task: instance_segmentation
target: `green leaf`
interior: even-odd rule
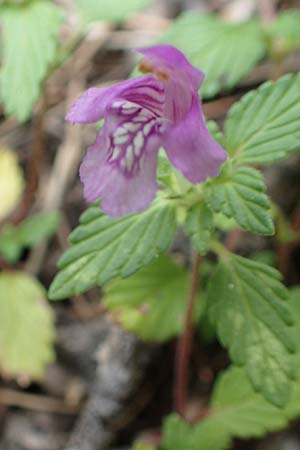
[[[265,46],[262,32],[258,23],[254,21],[239,23],[231,23],[223,21],[216,16],[194,12],[184,14],[174,21],[160,41],[166,43],[174,45],[183,51],[191,62],[206,74],[205,80],[201,89],[201,94],[205,97],[209,97],[213,96],[223,89],[227,90],[233,88],[240,80],[246,76],[265,53]]]
[[[173,414],[164,419],[163,431],[162,450],[194,450],[191,438],[192,426],[188,424],[175,414]]]
[[[183,421],[179,416],[172,414],[165,420],[163,430],[163,437],[162,446],[163,450],[197,450],[201,449],[210,450],[224,450],[228,448],[230,441],[228,434],[222,425],[218,427],[216,432],[213,421],[205,420],[198,425],[192,426]]]
[[[220,129],[217,123],[213,120],[209,120],[206,124],[209,131],[212,136],[220,145],[224,146],[224,135]]]
[[[256,234],[269,235],[274,234],[274,227],[270,212],[270,202],[265,192],[265,184],[261,173],[254,168],[246,167],[235,167],[231,168],[225,164],[221,175],[207,183],[207,190],[210,206],[216,212],[221,212],[230,218],[234,218],[241,228],[251,231]]]
[[[269,432],[277,431],[286,427],[288,423],[288,418],[284,410],[267,401],[262,395],[255,391],[248,378],[244,369],[232,366],[219,376],[215,385],[211,402],[209,408],[209,414],[200,424],[195,426],[193,432],[194,449],[207,448],[207,441],[213,444],[209,447],[213,450],[224,450],[231,447],[231,441],[235,438],[245,439],[262,437]]]
[[[146,340],[159,341],[164,341],[181,333],[184,321],[189,278],[187,270],[172,261],[172,259],[166,256],[160,256],[160,258],[142,270],[125,280],[116,280],[106,286],[104,293],[104,303],[106,307],[117,315],[118,319],[126,329],[136,333]]]
[[[152,444],[141,439],[138,439],[131,448],[131,450],[157,450],[157,446],[155,446]]]
[[[23,245],[31,247],[37,243],[41,240],[54,234],[58,227],[61,219],[60,214],[56,212],[50,212],[48,213],[42,213],[36,214],[30,217],[25,220],[19,225],[18,230],[19,238]]]
[[[287,403],[290,394],[291,382],[295,374],[292,353],[295,347],[290,308],[286,301],[287,297],[287,290],[280,282],[281,274],[269,266],[234,255],[225,253],[224,260],[220,262],[209,284],[207,302],[211,319],[216,327],[220,339],[223,345],[228,348],[232,359],[237,365],[245,366],[247,374],[256,389],[262,392],[266,399],[278,406],[282,406]]]
[[[157,180],[158,180],[160,186],[171,187],[172,187],[174,175],[174,170],[175,170],[171,165],[163,149],[161,148],[158,154],[157,176]]]
[[[18,272],[2,272],[0,275],[0,367],[2,372],[7,375],[16,377],[23,380],[40,378],[43,374],[46,367],[53,360],[54,356],[53,343],[54,345],[54,322],[52,312],[45,300],[45,290],[37,280],[24,273]]]
[[[270,26],[267,31],[273,39],[277,40],[277,46],[286,51],[286,52],[290,52],[295,49],[299,49],[300,45],[300,29],[299,25],[300,21],[300,14],[299,10],[294,10],[290,9],[278,15],[276,19]]]
[[[234,161],[241,163],[270,163],[286,157],[293,151],[300,148],[300,74],[287,75],[275,82],[268,81],[256,90],[248,93],[230,109],[225,125],[225,146]]]
[[[2,228],[0,235],[0,255],[7,261],[11,263],[16,263],[21,256],[22,250],[22,245],[19,241],[17,235],[15,227],[13,225],[7,224]]]
[[[267,433],[284,429],[288,424],[288,418],[285,410],[278,407],[267,401],[262,395],[255,391],[248,378],[244,369],[233,366],[220,374],[216,382],[206,418],[192,428],[177,416],[173,415],[168,417],[164,427],[163,450],[197,450],[201,449],[210,450],[224,450],[231,448],[233,438],[247,439],[264,437]]]
[[[270,432],[278,431],[287,427],[289,420],[294,419],[300,416],[300,405],[299,401],[300,391],[300,295],[300,288],[293,288],[290,293],[288,300],[294,319],[294,324],[293,328],[297,352],[294,356],[297,373],[297,380],[292,382],[292,391],[290,400],[284,408],[280,408],[267,401],[251,384],[244,368],[232,366],[219,375],[215,384],[207,415],[199,424],[192,427],[175,415],[170,415],[164,423],[163,450],[183,450],[187,448],[193,450],[205,449],[218,450],[224,450],[231,447],[231,443],[234,438],[246,439],[253,438],[260,438]]]
[[[294,322],[294,337],[295,341],[296,353],[294,356],[294,359],[297,372],[297,376],[296,380],[293,384],[293,389],[291,394],[289,403],[286,405],[285,412],[288,418],[291,419],[300,418],[300,405],[299,401],[300,395],[300,286],[290,289],[289,296],[289,304],[291,308],[293,316]]]
[[[1,9],[1,14],[3,38],[3,54],[0,87],[1,96],[7,114],[16,116],[21,122],[30,117],[33,105],[40,95],[41,83],[45,77],[50,64],[53,62],[56,49],[58,33],[62,18],[61,10],[50,1],[36,0],[20,7],[9,7]]]
[[[143,8],[148,4],[149,4],[149,0],[109,0],[111,1],[103,0],[76,0],[76,3],[83,21],[88,22],[100,20],[117,21],[121,21],[130,13],[136,12]]]
[[[193,206],[187,213],[186,221],[184,225],[184,229],[187,235],[191,238],[193,245],[200,253],[204,255],[208,250],[211,236],[213,228],[213,215],[211,211],[205,203],[201,203],[201,204]]]
[[[158,201],[143,213],[117,218],[110,217],[103,214],[97,205],[89,208],[80,218],[81,225],[70,234],[70,241],[72,246],[63,256],[59,262],[60,271],[50,286],[50,299],[59,299],[79,294],[96,285],[101,285],[115,276],[127,277],[143,266],[148,264],[157,254],[167,249],[173,238],[176,229],[175,210],[171,204],[163,204]]]
[[[195,427],[192,436],[192,440],[193,450],[205,449],[206,450],[225,450],[229,448],[230,444],[230,439],[227,432],[226,428],[221,424],[217,424],[219,425],[217,429],[216,428],[213,421],[205,420]]]
[[[24,180],[22,171],[18,164],[18,160],[16,156],[13,152],[6,148],[0,147],[0,190],[1,194],[0,215],[0,221],[7,216],[12,212],[19,202],[21,198],[23,192],[24,186]]]
[[[259,250],[251,254],[250,258],[258,262],[263,263],[267,265],[272,267],[276,267],[277,262],[276,259],[276,254],[274,250],[269,249],[265,249],[263,250]]]
[[[296,338],[297,350],[300,354],[300,286],[298,286],[291,289],[290,288],[289,302],[292,308],[294,321],[296,333]],[[300,369],[299,372],[300,374]]]
[[[287,426],[288,420],[284,413],[284,411],[266,400],[262,395],[255,391],[248,378],[244,369],[235,367],[231,367],[224,372],[219,376],[215,386],[210,407],[209,421],[213,421],[216,430],[221,426],[225,428],[229,436],[237,438],[256,438],[264,436],[268,432],[284,429]]]
[[[42,213],[33,215],[25,220],[17,226],[15,226],[8,224],[4,226],[0,234],[0,254],[8,261],[12,263],[16,262],[20,257],[23,249],[27,247],[32,247],[41,240],[52,235],[56,230],[60,221],[60,215],[54,211],[50,213]]]

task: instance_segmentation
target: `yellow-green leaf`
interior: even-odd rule
[[[17,157],[13,152],[9,150],[4,148],[0,148],[0,190],[1,194],[0,213],[0,220],[10,214],[17,205],[21,197],[23,191],[24,183],[23,175],[18,163]]]
[[[23,380],[40,378],[43,374],[46,367],[54,358],[53,342],[54,340],[54,322],[52,312],[45,299],[46,295],[44,288],[37,280],[26,274],[21,272],[2,272],[0,275],[0,368],[3,374]]]

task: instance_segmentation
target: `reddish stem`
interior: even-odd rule
[[[199,272],[201,261],[201,257],[198,253],[194,255],[192,267],[189,290],[187,300],[187,304],[183,334],[181,336],[178,341],[176,354],[175,387],[175,409],[183,418],[185,414],[187,393],[188,375],[188,368],[192,345],[192,341],[194,332],[193,318],[197,293],[198,292],[200,279]]]
[[[226,238],[225,241],[225,246],[229,251],[234,252],[235,252],[239,242],[242,236],[242,230],[238,229],[233,229],[228,233]]]
[[[283,275],[285,277],[287,276],[290,265],[291,254],[295,247],[295,246],[299,245],[298,242],[290,242],[280,243],[279,241],[277,252],[277,265],[278,269]],[[300,208],[297,207],[294,212],[292,217],[291,228],[296,231],[300,231]]]
[[[12,219],[13,224],[19,224],[27,215],[34,201],[35,194],[38,187],[41,163],[42,163],[45,140],[44,126],[45,124],[45,113],[47,108],[45,94],[41,98],[40,108],[33,122],[33,133],[34,133],[32,145],[32,152],[26,168],[27,181],[24,196],[21,205]]]

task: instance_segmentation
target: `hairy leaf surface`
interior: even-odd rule
[[[289,398],[291,387],[291,380],[295,375],[292,353],[295,348],[292,326],[293,322],[289,306],[287,302],[287,291],[280,281],[281,276],[276,270],[264,264],[234,255],[227,255],[225,261],[220,262],[210,282],[208,292],[208,304],[210,317],[215,325],[220,339],[224,346],[228,348],[232,359],[237,365],[245,366],[248,375],[255,388],[259,391],[271,402],[279,406],[285,405]]]
[[[73,295],[77,295],[96,285],[101,285],[115,276],[127,277],[149,262],[170,245],[176,229],[175,211],[172,205],[156,203],[144,212],[139,214],[133,214],[120,218],[109,217],[102,213],[98,205],[90,207],[80,218],[81,225],[74,230],[70,236],[71,247],[62,257],[59,262],[59,272],[50,288],[50,298],[59,299]]]
[[[262,174],[254,168],[246,167],[235,167],[227,169],[224,167],[223,173],[217,178],[210,181],[207,186],[210,205],[215,212],[221,212],[230,218],[234,218],[239,225],[245,230],[249,230],[256,234],[271,235],[274,233],[274,227],[270,212],[270,202],[265,192],[265,185]]]
[[[123,280],[115,280],[107,285],[104,290],[105,295],[104,300],[104,304],[110,311],[114,312],[125,328],[136,333],[145,339],[156,341],[164,341],[182,332],[186,308],[186,298],[188,287],[189,278],[187,270],[172,261],[170,257],[164,256],[160,256],[160,258],[127,279]]]
[[[186,221],[184,225],[184,229],[187,235],[191,238],[193,245],[201,254],[205,254],[208,249],[212,231],[213,229],[213,216],[212,212],[205,203],[201,203],[200,205],[196,205],[187,212]]]
[[[300,74],[285,76],[275,82],[268,81],[259,88],[247,94],[229,110],[225,126],[225,146],[231,157],[238,163],[270,163],[287,157],[293,150],[300,150]]]

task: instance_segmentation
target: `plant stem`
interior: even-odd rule
[[[274,0],[258,0],[259,10],[260,8],[260,13],[263,23],[268,24],[269,24],[275,20],[276,16],[276,9]]]
[[[41,98],[39,110],[33,121],[33,129],[34,133],[32,145],[32,150],[29,161],[28,160],[26,171],[26,181],[27,183],[22,203],[11,221],[15,224],[20,223],[27,215],[33,203],[38,186],[41,167],[43,156],[45,141],[44,124],[45,126],[45,115],[47,108],[45,89],[44,90]]]
[[[193,317],[195,306],[196,297],[198,292],[200,279],[199,272],[201,261],[201,257],[199,253],[195,253],[193,259],[189,289],[187,301],[185,320],[183,333],[178,341],[176,354],[175,383],[175,409],[183,418],[185,414],[187,391],[189,358],[191,353],[193,336],[194,332]]]

